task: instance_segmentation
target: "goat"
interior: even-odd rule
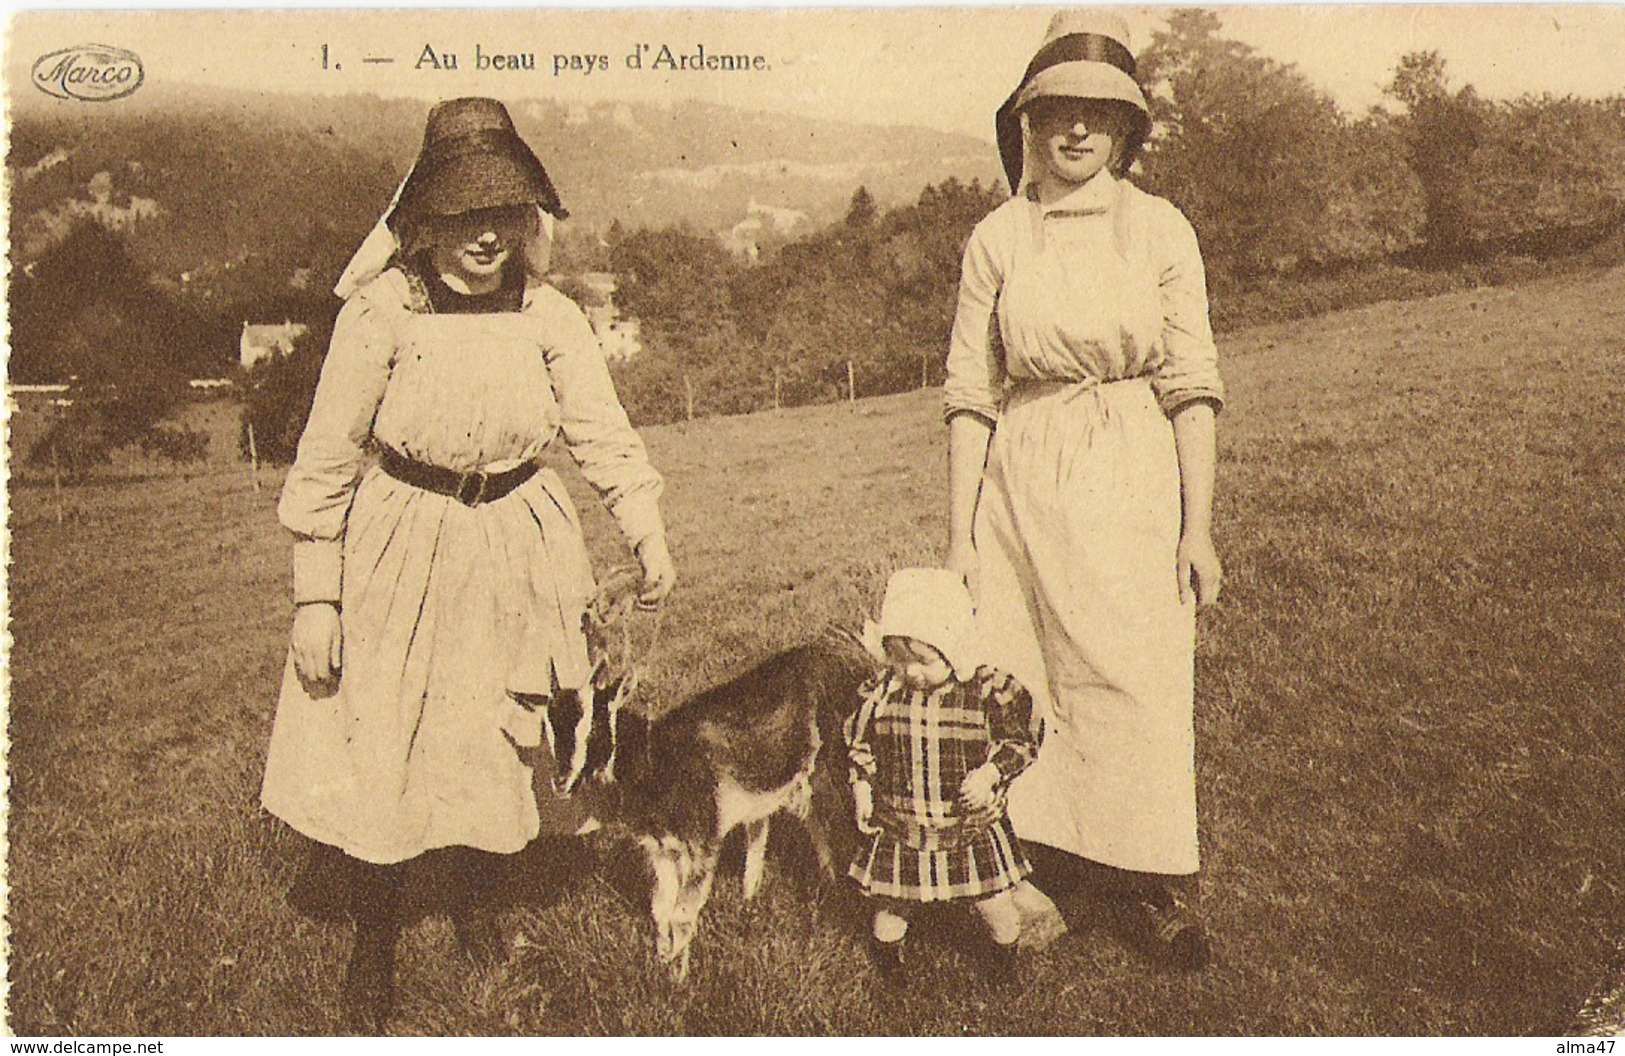
[[[803,821],[824,874],[834,876],[834,844],[843,834],[837,819],[852,817],[845,795],[845,753],[839,726],[871,671],[857,645],[832,632],[817,641],[775,654],[732,679],[699,693],[653,719],[626,706],[634,680],[614,670],[603,655],[594,657],[593,678],[582,690],[561,692],[548,702],[545,726],[555,760],[555,791],[573,794],[588,779],[601,783],[603,820],[630,833],[646,854],[653,876],[651,912],[656,928],[656,954],[679,981],[686,979],[698,917],[708,899],[723,842],[736,829],[744,829],[746,848],[743,888],[746,900],[754,896],[763,878],[770,820],[781,813]],[[589,643],[598,654],[605,652],[602,626],[589,627]],[[826,746],[836,754],[819,766],[820,748]],[[588,621],[600,619],[599,611],[589,610]]]

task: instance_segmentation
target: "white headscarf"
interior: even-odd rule
[[[334,293],[344,301],[388,269],[400,253],[400,241],[388,223],[412,174],[410,170],[392,197],[389,204],[346,266],[334,288]],[[550,266],[555,220],[554,216],[538,205],[537,209],[539,221],[536,234],[528,241],[525,250],[527,272],[538,278],[545,278]]]

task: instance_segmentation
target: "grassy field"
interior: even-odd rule
[[[1036,959],[1016,988],[995,993],[964,982],[956,943],[969,925],[951,913],[927,920],[920,936],[929,981],[889,1001],[863,959],[860,914],[845,890],[818,886],[795,839],[775,840],[763,896],[744,905],[732,861],[703,920],[690,984],[676,988],[654,965],[639,867],[622,846],[543,846],[514,863],[503,922],[516,947],[507,964],[479,973],[462,959],[436,902],[436,863],[420,869],[402,964],[402,1033],[867,1033],[1544,1035],[1563,1032],[1625,932],[1625,739],[1620,732],[1625,606],[1625,269],[1357,310],[1229,336],[1223,345],[1232,400],[1222,421],[1218,537],[1229,573],[1223,603],[1201,617],[1197,719],[1205,895],[1217,963],[1196,977],[1155,970],[1074,901],[1075,933]],[[9,1028],[23,1034],[323,1034],[337,1031],[337,988],[348,932],[319,884],[302,875],[306,845],[258,810],[257,790],[289,622],[287,541],[274,519],[275,483],[256,494],[226,443],[208,467],[67,489],[21,483],[12,491]],[[944,534],[945,436],[931,392],[650,430],[650,449],[669,480],[666,508],[683,584],[663,615],[634,627],[655,701],[676,699],[749,659],[866,612],[891,568],[934,559]],[[623,562],[593,510],[601,567]]]

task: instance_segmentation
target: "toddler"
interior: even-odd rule
[[[858,828],[872,838],[860,850],[849,872],[875,904],[870,948],[877,967],[889,981],[900,982],[910,910],[919,904],[959,900],[971,903],[987,926],[993,941],[984,962],[996,975],[1010,975],[1022,920],[1014,895],[1032,869],[1020,850],[1006,812],[1006,791],[1011,780],[1034,761],[1042,734],[1028,691],[1010,675],[975,663],[972,602],[960,576],[945,569],[899,570],[888,582],[879,623],[865,626],[865,643],[884,668],[865,686],[861,703],[845,724]]]

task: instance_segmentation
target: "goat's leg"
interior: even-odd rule
[[[816,768],[810,768],[786,807],[786,811],[797,817],[802,823],[813,849],[820,871],[826,880],[836,880],[836,859],[829,826],[829,817],[845,810],[839,793],[826,790],[830,780]]]
[[[747,842],[743,880],[743,895],[746,900],[752,899],[759,887],[765,871],[765,857],[769,833],[770,816],[748,823],[746,827]]]
[[[720,843],[714,840],[708,847],[693,843],[686,844],[689,855],[685,862],[687,867],[685,881],[680,889],[671,925],[673,968],[673,978],[682,983],[688,976],[691,946],[697,932],[698,918],[710,895],[720,850]]]
[[[829,833],[823,820],[815,814],[803,819],[802,823],[807,834],[818,864],[820,872],[826,880],[836,880],[836,861]]]
[[[689,963],[689,950],[697,928],[698,916],[708,898],[715,871],[719,848],[714,843],[707,845],[667,835],[657,841],[652,839],[643,841],[655,879],[650,908],[656,928],[657,959],[671,967],[673,978],[680,982],[687,978]]]
[[[681,884],[679,873],[680,844],[671,838],[659,839],[647,838],[641,841],[646,852],[653,877],[650,907],[656,933],[657,956],[663,964],[672,958],[671,922],[675,915]]]

